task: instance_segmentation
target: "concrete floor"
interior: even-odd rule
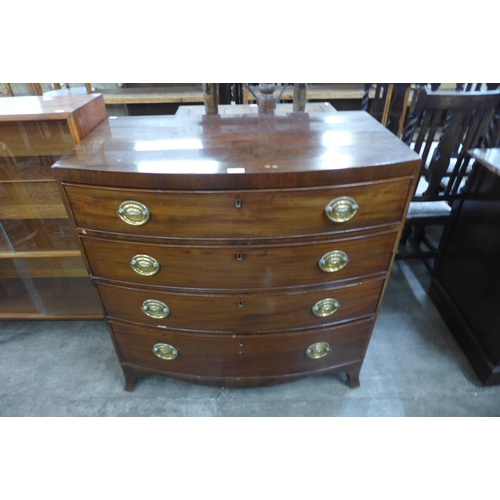
[[[102,321],[5,321],[0,323],[0,416],[305,416],[500,416],[500,386],[484,388],[481,384],[426,293],[431,277],[421,262],[401,261],[395,263],[386,293],[361,372],[361,388],[349,389],[336,375],[322,375],[275,387],[242,390],[209,388],[159,377],[140,380],[132,394],[123,390],[124,379],[110,339]]]

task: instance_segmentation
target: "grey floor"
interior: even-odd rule
[[[132,394],[123,390],[124,379],[108,334],[103,322],[95,321],[5,321],[0,323],[0,416],[308,416],[500,416],[500,386],[487,388],[482,386],[426,293],[430,279],[429,273],[420,262],[403,261],[395,263],[361,373],[361,387],[351,390],[336,375],[323,375],[269,388],[232,390],[203,387],[159,377],[140,380]]]

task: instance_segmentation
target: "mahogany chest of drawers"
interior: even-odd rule
[[[92,279],[101,301],[109,329],[126,379],[126,390],[133,390],[138,377],[156,374],[217,386],[242,387],[276,384],[323,372],[346,373],[351,386],[359,386],[359,373],[382,297],[421,159],[364,111],[266,116],[124,117],[104,123],[77,146],[75,152],[62,158],[53,167]]]

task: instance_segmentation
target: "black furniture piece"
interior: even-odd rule
[[[443,235],[440,247],[441,256],[436,263],[435,272],[429,292],[430,296],[483,384],[491,385],[500,383],[500,194],[500,149],[476,149],[470,153],[476,161],[464,199],[456,202],[453,206],[453,223]]]

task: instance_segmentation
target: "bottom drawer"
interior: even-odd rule
[[[364,356],[373,325],[373,319],[365,319],[330,328],[317,329],[291,333],[250,335],[217,335],[177,333],[165,332],[160,329],[111,322],[111,326],[122,362],[142,368],[160,371],[165,375],[181,375],[216,378],[267,377],[311,373],[362,360]],[[163,359],[158,356],[164,356],[171,359]]]

